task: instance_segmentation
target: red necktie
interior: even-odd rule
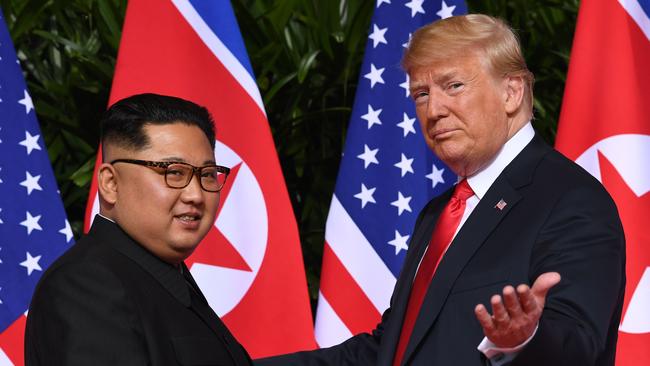
[[[413,283],[402,328],[398,345],[396,351],[393,366],[400,366],[417,317],[428,288],[432,278],[445,250],[451,242],[465,210],[467,199],[474,195],[474,193],[465,178],[456,187],[452,196],[439,217],[432,235],[431,241],[421,262]]]

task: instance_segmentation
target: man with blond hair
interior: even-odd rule
[[[516,35],[503,21],[484,15],[475,14],[444,19],[426,26],[414,33],[402,64],[410,79],[410,89],[425,142],[460,177],[457,186],[428,203],[418,217],[404,266],[395,286],[390,306],[372,334],[360,334],[333,348],[273,358],[261,364],[354,365],[554,365],[614,365],[617,332],[623,301],[625,278],[625,240],[616,207],[602,185],[585,171],[544,143],[532,128],[533,76],[526,66]]]

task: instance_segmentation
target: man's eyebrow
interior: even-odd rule
[[[443,84],[453,79],[460,78],[458,70],[452,69],[448,71],[436,76],[432,81],[436,84]],[[409,86],[409,90],[412,91],[423,87],[427,85],[427,83],[423,81],[411,81]]]
[[[409,89],[412,90],[417,89],[425,85],[426,85],[426,83],[419,81],[411,81],[409,84]]]
[[[187,162],[184,158],[171,156],[173,157],[168,157],[161,159],[162,161],[169,162],[178,162],[187,163]],[[208,159],[203,162],[203,165],[216,165],[216,163],[214,159]]]
[[[163,158],[160,160],[167,162],[186,162],[185,159],[179,157],[175,157],[173,156],[171,157]]]

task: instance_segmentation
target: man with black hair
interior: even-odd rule
[[[250,365],[250,357],[210,307],[183,261],[192,253],[214,223],[220,193],[230,169],[216,165],[214,154],[215,135],[212,118],[205,108],[180,98],[151,94],[139,94],[120,100],[109,108],[101,122],[103,161],[98,171],[98,185],[100,208],[89,233],[53,264],[42,277],[33,296],[26,327],[25,357],[26,365]]]

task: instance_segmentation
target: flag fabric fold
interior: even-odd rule
[[[582,166],[603,183],[617,204],[625,232],[627,249],[627,281],[622,320],[620,324],[616,365],[621,366],[645,365],[650,363],[650,234],[645,226],[650,212],[650,118],[650,5],[649,0],[586,0],[581,2],[570,61],[556,144],[559,150]]]
[[[415,220],[420,210],[430,199],[446,190],[456,181],[456,176],[426,146],[416,119],[414,104],[410,98],[408,77],[400,67],[400,60],[411,35],[417,28],[438,19],[466,13],[466,5],[461,1],[416,1],[403,2],[378,0],[372,18],[355,100],[336,186],[327,220],[321,280],[315,328],[317,343],[322,347],[337,344],[355,334],[372,330],[387,307],[404,259]]]
[[[23,345],[25,318],[34,289],[44,270],[73,243],[73,233],[67,218],[37,119],[33,102],[26,87],[21,68],[3,17],[0,20],[0,366],[23,365]]]
[[[220,315],[230,330],[254,358],[307,349],[315,348],[312,320],[297,227],[263,105],[233,10],[229,1],[170,0],[131,0],[128,5],[109,104],[130,95],[147,92],[177,96],[207,107],[215,120],[217,133],[216,161],[233,169],[221,194],[221,202],[214,227],[186,262],[213,309]],[[87,213],[87,225],[98,210],[96,182],[93,182]]]

